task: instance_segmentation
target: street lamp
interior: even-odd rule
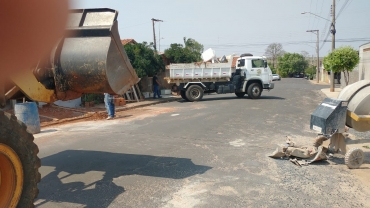
[[[335,35],[336,31],[335,26],[335,0],[333,0],[332,9],[332,20],[330,21],[330,20],[315,14],[310,12],[303,12],[300,14],[307,14],[307,13],[315,16],[328,21],[330,22],[331,22],[332,43],[332,51],[334,51],[335,47]],[[334,74],[331,68],[330,75],[330,92],[334,92]]]
[[[316,82],[319,83],[319,69],[320,65],[319,56],[319,30],[308,30],[305,32],[309,32],[316,33],[317,35],[316,49],[317,57],[317,63],[316,78]]]
[[[156,19],[152,18],[151,20],[152,20],[153,29],[154,45],[153,44],[155,51],[157,51],[156,44],[155,28],[154,25],[155,22],[163,22],[163,20]]]
[[[330,22],[332,21],[330,20],[325,18],[310,12],[303,12],[300,14],[307,14],[307,13],[315,16],[321,18]]]

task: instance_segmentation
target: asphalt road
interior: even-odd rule
[[[362,183],[345,167],[343,158],[320,162],[300,168],[285,160],[277,160],[266,157],[289,136],[299,144],[310,145],[316,133],[309,129],[310,114],[324,98],[319,89],[328,86],[314,85],[303,79],[284,79],[275,82],[275,89],[269,92],[264,91],[260,100],[251,100],[246,97],[241,99],[232,94],[218,95],[206,95],[203,101],[193,103],[177,101],[119,113],[116,120],[82,122],[47,128],[37,135],[35,141],[39,146],[42,163],[41,169],[42,179],[39,185],[40,193],[36,203],[37,207],[235,207],[369,207],[369,184]]]

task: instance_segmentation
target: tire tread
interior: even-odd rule
[[[34,136],[25,129],[27,129],[26,125],[19,121],[17,119],[14,115],[0,111],[0,142],[12,148],[16,153],[21,161],[24,175],[23,188],[21,196],[17,206],[23,208],[34,207],[33,201],[37,196],[39,191],[37,185],[40,182],[41,176],[38,170],[41,166],[41,162],[37,155],[39,151],[37,146],[34,142]]]

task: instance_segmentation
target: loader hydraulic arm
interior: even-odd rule
[[[37,65],[18,74],[10,77],[15,86],[7,87],[2,95],[2,100],[4,100],[5,94],[11,95],[11,89],[18,89],[31,100],[49,103],[59,100],[69,100],[79,98],[84,93],[98,93],[123,94],[139,81],[138,77],[130,62],[121,42],[118,30],[117,11],[110,9],[79,9],[70,11],[65,34],[58,42],[51,51],[48,56],[38,61]]]

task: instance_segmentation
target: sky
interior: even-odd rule
[[[248,53],[255,55],[264,55],[266,49],[270,43],[281,43],[285,52],[300,53],[305,50],[311,56],[316,56],[316,47],[317,35],[306,30],[319,30],[319,54],[321,58],[331,52],[331,43],[332,37],[329,33],[331,22],[331,6],[334,0],[218,0],[156,0],[138,0],[134,1],[114,0],[70,0],[72,9],[93,8],[110,8],[118,11],[118,25],[121,39],[134,39],[138,42],[153,42],[152,17],[164,22],[155,22],[157,48],[162,52],[173,43],[183,44],[183,37],[195,39],[204,46],[204,50],[212,47],[218,57],[225,55]],[[370,0],[336,0],[336,27],[335,44],[336,48],[349,45],[358,50],[360,46],[370,41]],[[305,14],[302,12],[311,12]]]

